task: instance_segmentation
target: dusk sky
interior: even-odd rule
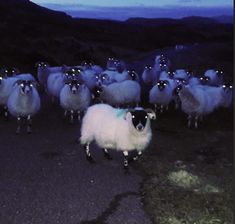
[[[31,0],[35,3],[46,7],[52,9],[65,12],[73,17],[84,18],[110,19],[119,20],[125,20],[131,17],[159,18],[180,18],[188,16],[208,16],[208,17],[224,15],[233,15],[233,0],[156,0],[152,1],[148,0],[125,0],[127,1],[119,0],[51,0]],[[118,9],[114,9],[114,7],[119,7]],[[132,8],[130,11],[130,6]]]

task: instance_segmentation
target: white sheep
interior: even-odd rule
[[[67,114],[68,111],[70,114],[70,122],[73,123],[74,119],[74,114],[76,113],[78,117],[78,120],[80,120],[80,116],[81,112],[84,112],[89,106],[91,102],[91,94],[89,90],[86,85],[81,83],[77,80],[70,80],[66,81],[64,86],[61,90],[60,95],[60,104],[63,109],[64,109],[65,113],[65,118]]]
[[[32,81],[26,80],[17,80],[16,82],[17,86],[14,88],[7,101],[7,106],[10,114],[15,117],[17,118],[18,126],[16,131],[17,135],[20,131],[21,127],[21,120],[26,117],[27,123],[27,132],[31,134],[32,116],[33,116],[40,110],[41,104],[40,98],[37,90],[34,85],[36,84]]]
[[[155,113],[157,111],[160,106],[160,112],[162,113],[165,107],[166,111],[168,108],[169,103],[173,100],[173,91],[176,86],[174,80],[168,80],[164,79],[166,80],[159,80],[156,85],[154,85],[151,89],[149,93],[149,103],[154,105],[155,109]]]
[[[65,73],[68,68],[68,67],[64,65],[62,66],[57,66],[53,67],[49,66],[49,64],[45,62],[38,62],[36,63],[37,71],[37,77],[40,84],[45,88],[46,88],[47,84],[47,80],[50,74],[52,73],[56,73],[60,72]]]
[[[155,57],[155,61],[154,68],[157,73],[160,74],[161,71],[169,71],[170,67],[170,60],[166,57],[163,55],[158,55]]]
[[[188,127],[192,126],[191,125],[192,120],[194,117],[194,127],[197,128],[198,126],[198,118],[200,118],[204,115],[206,115],[212,112],[217,108],[226,104],[226,99],[230,93],[226,91],[225,90],[223,86],[217,87],[202,85],[187,85],[182,87],[182,88],[179,92],[179,97],[181,101],[181,107],[182,111],[186,113],[188,116]]]
[[[157,72],[155,70],[152,66],[146,65],[143,72],[141,77],[142,77],[143,82],[147,85],[152,85],[152,84],[157,82],[159,77],[158,76]]]
[[[222,70],[218,70],[210,69],[205,72],[203,77],[201,77],[201,79],[203,83],[203,84],[207,85],[216,86],[222,85],[224,81],[223,78],[223,74],[224,74]]]
[[[155,113],[149,109],[138,108],[130,110],[122,109],[116,109],[106,104],[97,104],[88,108],[88,109],[82,120],[80,143],[84,146],[85,151],[88,161],[93,162],[94,161],[91,155],[89,146],[91,142],[95,141],[100,148],[103,148],[104,155],[108,158],[110,158],[108,151],[108,149],[115,149],[123,152],[124,156],[124,168],[128,168],[128,152],[135,150],[137,150],[138,156],[133,158],[136,159],[141,155],[143,150],[148,146],[151,140],[152,134],[150,123],[150,119],[155,119],[156,117]]]
[[[105,102],[109,104],[114,106],[129,105],[134,103],[134,104],[138,105],[139,101],[140,103],[141,89],[140,85],[138,82],[130,80],[124,80],[126,81],[112,83],[108,85],[102,85],[100,89],[97,89],[100,91],[99,98],[101,102]]]
[[[98,74],[99,74],[105,70],[101,67],[102,66],[97,65],[92,62],[83,61],[81,64],[81,65],[83,69],[84,70],[91,69],[95,71],[97,75]]]
[[[186,69],[179,69],[175,70],[175,73],[174,78],[179,81],[179,83],[183,84],[183,85],[187,84],[191,75],[191,74],[190,72],[185,70]]]

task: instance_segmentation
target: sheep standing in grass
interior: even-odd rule
[[[217,87],[201,85],[197,85],[191,86],[187,85],[182,87],[182,88],[179,92],[179,97],[181,101],[181,107],[182,111],[186,113],[188,116],[188,127],[190,127],[193,119],[194,119],[194,127],[197,128],[198,126],[198,119],[205,115],[206,115],[212,112],[217,108],[221,106],[225,106],[226,104],[226,100],[230,95],[231,97],[231,93],[230,91],[226,91],[224,87],[222,86]]]
[[[65,118],[68,112],[70,113],[70,122],[73,123],[74,119],[74,114],[76,113],[78,117],[78,120],[80,120],[80,116],[81,112],[84,112],[89,106],[91,102],[91,95],[89,90],[86,85],[81,83],[77,80],[70,80],[66,81],[64,86],[61,90],[60,95],[60,103],[61,107],[65,110]]]
[[[15,117],[17,118],[18,126],[16,132],[17,134],[20,133],[21,125],[21,121],[24,117],[27,121],[27,132],[31,134],[32,116],[33,116],[40,110],[41,104],[40,98],[37,90],[34,85],[35,83],[31,81],[27,80],[17,80],[16,84],[17,84],[8,98],[7,102],[7,106],[10,114]]]
[[[128,152],[133,150],[137,150],[138,156],[134,159],[136,159],[141,155],[143,150],[147,147],[151,140],[152,134],[150,124],[150,119],[155,119],[156,117],[155,113],[149,109],[138,108],[130,110],[120,109],[116,109],[106,104],[97,104],[88,108],[88,109],[82,121],[80,142],[83,146],[85,150],[87,159],[91,162],[94,161],[91,155],[89,146],[91,142],[95,141],[99,147],[103,148],[104,155],[108,158],[110,158],[108,151],[108,149],[115,149],[123,152],[124,156],[124,168],[128,168]]]
[[[94,94],[97,95],[101,102],[105,102],[108,104],[115,106],[120,106],[133,104],[138,105],[139,101],[140,103],[141,89],[140,85],[138,82],[130,80],[126,80],[122,82],[116,82],[106,86],[107,85],[102,85],[98,90],[100,91],[98,95]]]

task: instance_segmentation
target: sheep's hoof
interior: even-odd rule
[[[86,159],[92,164],[96,163],[95,162],[95,160],[90,156],[86,156]]]

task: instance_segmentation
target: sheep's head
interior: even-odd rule
[[[148,70],[152,70],[152,66],[150,65],[146,65],[145,68],[145,70],[150,71]]]
[[[178,84],[186,85],[187,83],[187,81],[183,78],[177,78],[176,81]]]
[[[128,74],[132,81],[133,80],[135,80],[133,81],[138,80],[138,75],[133,68],[132,70],[128,70]]]
[[[201,78],[199,79],[202,84],[208,84],[210,82],[211,78],[208,76],[201,76],[203,77],[199,77]]]
[[[103,85],[101,84],[109,83],[110,79],[109,81],[109,77],[108,74],[104,73],[100,73],[102,74],[97,74],[95,78],[96,78],[96,82],[98,85],[99,86]]]
[[[82,75],[83,69],[81,68],[74,67],[72,68],[71,68],[65,72],[65,77],[68,79],[75,79],[80,80],[82,79],[81,77],[81,73]]]
[[[40,61],[42,62],[37,62],[35,65],[35,67],[43,69],[44,68],[48,67],[50,65],[48,63],[44,62]]]
[[[20,92],[21,94],[26,95],[32,92],[32,90],[34,86],[35,84],[36,86],[36,82],[35,81],[27,80],[17,80],[16,83],[19,87],[20,88]]]
[[[109,70],[117,70],[117,65],[119,61],[119,60],[112,57],[108,58],[106,65],[106,68]]]
[[[224,72],[221,70],[217,70],[215,71],[217,75],[218,76],[220,77],[223,76]]]
[[[65,84],[69,86],[70,90],[73,94],[75,94],[79,91],[78,90],[82,84],[81,82],[75,79],[72,79],[65,82]]]
[[[174,71],[168,71],[167,73],[170,79],[174,79],[175,73]]]
[[[92,90],[92,96],[95,98],[99,98],[103,91],[103,90],[102,86],[95,86]]]
[[[19,69],[12,67],[14,68],[5,68],[1,69],[0,74],[4,77],[9,77],[14,76],[18,74],[19,74]]]
[[[226,83],[222,85],[222,87],[225,92],[230,91],[232,91],[233,87],[231,83]]]
[[[88,61],[82,61],[81,65],[85,70],[90,69],[91,69],[94,64],[92,61],[86,62]]]
[[[191,70],[187,70],[187,73],[186,71],[188,78],[189,76],[189,78],[193,76],[193,71]]]
[[[125,118],[128,122],[130,122],[137,131],[140,132],[144,131],[146,127],[149,122],[149,119],[156,119],[156,115],[154,111],[151,109],[145,109],[145,110],[142,108],[134,108],[136,109],[132,109],[128,110],[126,115]]]
[[[167,80],[161,80],[159,81],[158,81],[156,85],[157,85],[158,89],[161,91],[163,91],[168,84],[169,86],[169,81]]]
[[[181,91],[183,87],[182,87],[181,83],[180,85],[177,85],[173,91],[173,94],[174,96],[178,96],[180,91]]]

